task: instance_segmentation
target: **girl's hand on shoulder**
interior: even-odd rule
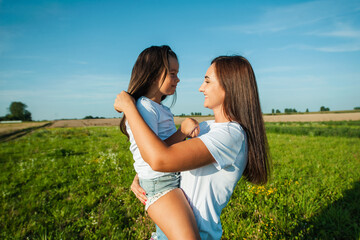
[[[133,181],[131,185],[131,190],[140,201],[145,205],[147,200],[146,194],[143,188],[140,186],[139,181],[138,175],[136,174]]]
[[[114,108],[117,112],[122,113],[120,112],[125,112],[128,107],[135,103],[135,101],[133,97],[131,95],[124,91],[123,91],[119,94],[118,94],[115,100],[114,104]]]
[[[188,137],[192,138],[198,136],[199,132],[200,134],[199,124],[195,119],[191,118],[187,118],[181,123],[181,127],[180,128],[182,133]]]

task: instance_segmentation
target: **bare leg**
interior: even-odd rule
[[[148,214],[152,219],[160,228],[165,234],[169,240],[176,239],[200,239],[199,233],[197,227],[194,215],[190,206],[186,199],[184,194],[181,189],[178,188],[171,191],[159,199],[148,208]]]

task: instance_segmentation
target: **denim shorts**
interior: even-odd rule
[[[155,239],[160,240],[168,240],[168,238],[166,236],[158,226],[156,224],[156,234],[155,234],[157,238]]]
[[[172,190],[180,187],[180,180],[181,176],[180,173],[170,173],[170,174],[153,179],[139,179],[140,186],[145,190],[146,194],[146,196],[148,199],[146,203],[145,209],[146,211],[151,204],[152,204],[161,197]]]

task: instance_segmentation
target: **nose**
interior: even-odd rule
[[[204,92],[204,83],[202,83],[199,89],[199,92]]]

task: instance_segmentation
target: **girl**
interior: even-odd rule
[[[241,56],[222,56],[214,59],[205,76],[204,81],[199,90],[205,95],[204,106],[213,110],[215,120],[201,123],[199,137],[168,146],[158,139],[144,122],[136,109],[132,98],[126,92],[122,92],[117,96],[114,106],[118,112],[124,112],[130,124],[144,160],[156,171],[182,171],[181,187],[187,196],[193,209],[200,233],[201,239],[220,239],[222,235],[222,228],[220,220],[221,212],[228,202],[238,181],[242,175],[250,182],[257,184],[263,184],[267,182],[270,171],[270,166],[268,154],[268,147],[254,72],[249,62]],[[137,184],[136,178],[131,188],[135,193],[142,190]],[[167,239],[158,229],[157,234],[159,239]]]
[[[146,49],[139,55],[133,68],[129,85],[128,91],[134,98],[136,102],[136,106],[141,116],[149,127],[150,131],[159,137],[165,144],[170,145],[182,141],[187,137],[191,137],[195,136],[200,132],[194,120],[186,119],[178,130],[176,129],[170,109],[160,103],[169,95],[173,95],[180,80],[177,76],[179,70],[179,66],[176,54],[167,46],[153,46]],[[139,151],[140,146],[135,142],[133,131],[134,126],[127,124],[125,114],[120,124],[121,131],[128,136],[131,144],[130,149],[135,160],[134,167],[138,175],[141,187],[146,191],[147,199],[145,208],[152,219],[169,238],[174,239],[200,239],[195,220],[192,210],[183,193],[179,188],[180,180],[180,173],[174,172],[165,172],[154,171],[143,159]]]

